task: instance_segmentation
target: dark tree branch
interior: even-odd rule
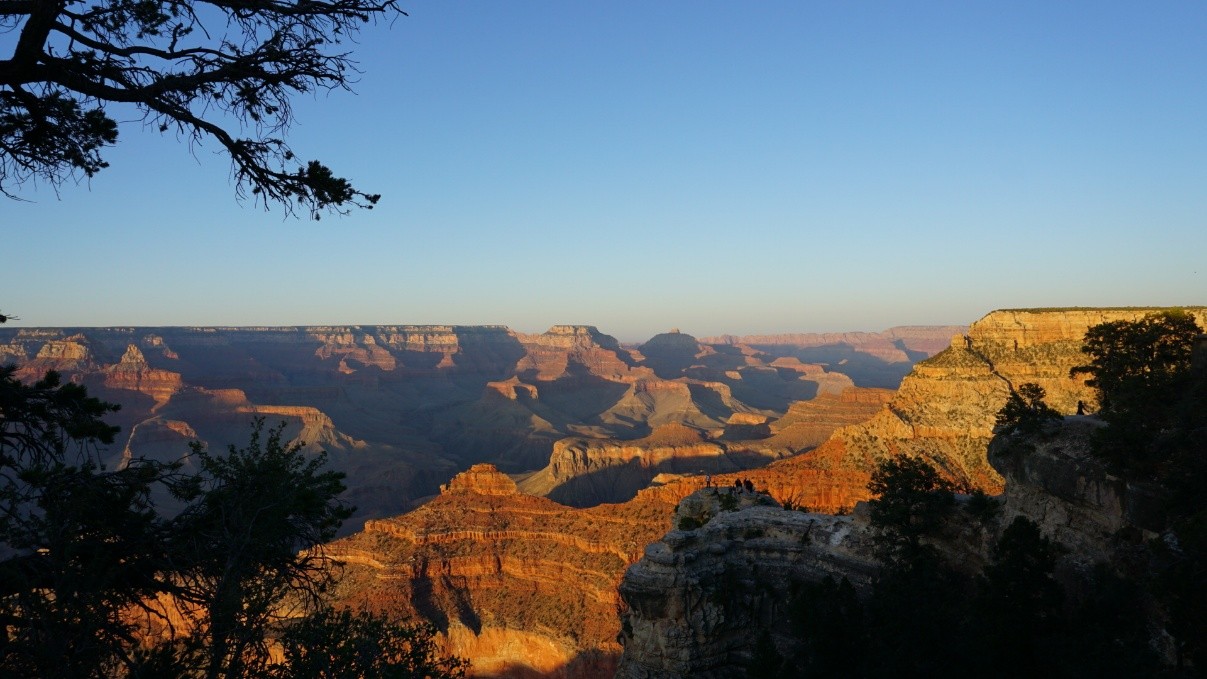
[[[117,140],[117,126],[107,109],[111,105],[132,105],[164,132],[174,126],[197,142],[212,137],[230,157],[238,196],[295,209],[346,211],[350,207],[371,207],[378,197],[362,192],[315,160],[301,165],[283,139],[293,120],[291,96],[319,89],[348,89],[356,69],[347,52],[331,49],[366,23],[388,15],[404,14],[392,0],[211,0],[200,2],[177,0],[95,0],[85,7],[83,0],[0,0],[0,17],[9,17],[20,34],[11,58],[0,61],[0,193],[37,176],[55,185],[80,174],[90,176],[106,166],[100,151]],[[231,125],[248,126],[254,133],[247,137],[231,133]]]

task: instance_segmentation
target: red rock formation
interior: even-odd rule
[[[537,386],[524,383],[515,375],[510,378],[502,381],[487,382],[486,388],[488,391],[496,393],[512,401],[519,400],[520,398],[535,399],[539,398],[539,391]]]
[[[314,333],[310,335],[323,343],[315,352],[315,356],[323,360],[335,358],[339,360],[340,372],[351,373],[362,367],[375,367],[384,371],[392,371],[398,366],[395,358],[389,351],[378,344],[372,335],[363,333],[344,332],[340,333]]]
[[[1094,394],[1081,378],[1070,378],[1069,369],[1086,361],[1080,349],[1087,328],[1105,322],[1137,319],[1156,309],[1129,308],[1123,309],[1015,310],[994,311],[973,324],[966,335],[956,335],[948,349],[916,365],[887,406],[864,423],[838,429],[830,439],[810,453],[773,463],[763,470],[751,471],[748,475],[780,497],[798,499],[811,508],[832,512],[869,497],[865,486],[877,461],[892,455],[903,454],[925,458],[960,486],[1000,493],[1003,479],[989,466],[986,453],[996,417],[1014,384],[1037,383],[1047,391],[1047,403],[1065,414],[1075,413],[1078,400],[1093,404]],[[1207,308],[1187,309],[1201,318]]]
[[[61,339],[50,339],[41,344],[34,359],[19,366],[17,376],[23,379],[39,379],[48,371],[54,370],[63,373],[72,373],[87,370],[93,366],[92,357],[86,338],[82,335],[77,334]]]
[[[515,372],[521,375],[531,374],[535,380],[550,381],[578,374],[582,371],[599,378],[616,381],[630,380],[634,372],[628,354],[613,337],[603,334],[593,326],[556,325],[540,335],[518,335],[527,353],[515,366]]]
[[[246,441],[249,420],[256,415],[289,422],[285,435],[327,450],[334,465],[349,472],[350,495],[368,516],[392,515],[408,508],[415,499],[431,494],[457,470],[485,460],[517,474],[547,465],[556,441],[571,437],[598,439],[628,445],[665,424],[687,424],[723,444],[729,458],[741,443],[735,469],[793,453],[789,447],[757,443],[771,433],[765,424],[741,424],[784,416],[791,403],[850,386],[850,378],[790,357],[781,359],[747,347],[701,345],[688,335],[673,333],[649,345],[680,345],[694,364],[673,379],[658,379],[640,353],[624,349],[614,339],[589,326],[556,326],[539,335],[519,335],[501,326],[415,326],[411,325],[241,328],[106,328],[40,330],[0,328],[0,343],[6,355],[27,358],[24,377],[32,380],[51,367],[67,371],[66,378],[84,382],[98,395],[124,406],[114,417],[135,456],[146,438],[129,436],[141,423],[160,418],[187,423],[206,444],[220,448]],[[668,470],[693,471],[684,458],[670,459]],[[155,456],[171,454],[165,447],[147,442]]]
[[[894,394],[892,390],[851,387],[836,394],[828,392],[821,393],[814,399],[793,403],[783,417],[769,424],[773,435],[762,443],[769,446],[780,446],[799,452],[813,448],[823,443],[839,428],[862,423],[880,411],[891,399]]]
[[[134,344],[130,344],[118,364],[101,369],[104,376],[104,386],[108,388],[135,391],[151,396],[155,402],[154,411],[162,407],[172,396],[183,388],[183,382],[180,373],[151,368],[142,353]]]
[[[579,510],[517,492],[514,483],[489,465],[477,465],[450,480],[438,497],[407,515],[367,523],[363,532],[330,544],[329,553],[347,564],[337,595],[341,603],[370,609],[422,616],[439,624],[443,650],[473,659],[475,673],[496,676],[611,677],[620,650],[617,585],[625,568],[639,557],[643,548],[668,528],[676,497],[669,491],[642,494],[629,503]]]
[[[525,492],[550,498],[572,506],[588,506],[629,500],[661,473],[685,474],[719,473],[743,468],[738,461],[728,458],[724,445],[706,440],[701,431],[675,423],[658,426],[648,437],[623,442],[611,439],[566,438],[556,442],[547,466],[524,479],[521,486]]]

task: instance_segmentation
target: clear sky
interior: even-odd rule
[[[24,187],[25,202],[0,199],[0,310],[21,316],[20,325],[500,324],[535,332],[555,323],[591,323],[623,340],[641,340],[674,326],[695,335],[881,329],[894,325],[966,323],[1000,307],[1207,304],[1207,4],[1200,2],[570,2],[402,2],[411,16],[366,30],[355,50],[364,72],[355,92],[300,98],[291,143],[303,158],[320,158],[365,189],[385,195],[376,210],[314,222],[236,202],[227,161],[210,146],[195,149],[130,121],[107,157],[113,166],[81,185]]]

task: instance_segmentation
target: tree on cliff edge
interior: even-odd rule
[[[14,187],[38,178],[56,186],[69,179],[89,177],[107,166],[101,151],[118,140],[114,111],[131,108],[162,133],[171,131],[193,142],[215,140],[230,158],[238,196],[295,209],[345,211],[352,207],[371,207],[380,197],[360,191],[317,160],[300,162],[282,137],[293,121],[291,97],[321,89],[347,89],[357,71],[341,41],[353,38],[364,23],[403,14],[392,0],[0,0],[0,48],[12,51],[0,57],[0,192],[13,197]]]
[[[1099,416],[1109,425],[1096,442],[1096,451],[1120,470],[1143,477],[1168,474],[1170,462],[1179,457],[1179,449],[1191,448],[1190,456],[1195,457],[1201,448],[1201,438],[1195,432],[1202,424],[1201,400],[1194,395],[1201,384],[1192,370],[1195,347],[1202,332],[1193,315],[1179,310],[1169,310],[1147,315],[1136,321],[1119,321],[1100,324],[1087,330],[1082,350],[1090,359],[1089,364],[1072,368],[1071,375],[1088,374],[1091,378],[1087,383],[1097,391],[1100,404]]]

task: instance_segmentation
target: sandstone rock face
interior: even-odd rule
[[[986,454],[996,417],[1012,388],[1031,381],[1047,390],[1047,403],[1063,413],[1075,413],[1078,400],[1094,406],[1094,394],[1081,377],[1070,377],[1069,369],[1087,362],[1080,350],[1086,329],[1104,322],[1138,319],[1158,309],[1123,309],[1021,310],[994,311],[973,324],[965,335],[956,335],[947,350],[916,364],[885,408],[863,423],[839,428],[829,440],[805,455],[775,463],[751,474],[780,496],[799,499],[812,508],[831,512],[867,498],[866,483],[877,461],[898,453],[925,458],[964,488],[1001,492],[1002,479],[988,463]],[[1190,308],[1190,312],[1205,319],[1203,308]]]
[[[1071,416],[1045,438],[1021,440],[1017,437],[998,437],[989,448],[990,461],[1005,479],[1004,514],[1010,517],[1021,515],[1037,523],[1044,534],[1066,546],[1071,551],[1064,557],[1086,568],[1096,562],[1112,560],[1121,545],[1119,536],[1125,527],[1136,527],[1144,540],[1156,538],[1165,520],[1156,509],[1157,489],[1153,484],[1126,481],[1108,472],[1104,464],[1091,455],[1091,436],[1104,424],[1095,418]]]
[[[785,417],[769,422],[770,417],[756,413],[733,413],[723,427],[705,432],[678,422],[658,425],[650,435],[639,439],[625,440],[579,437],[564,438],[555,443],[547,466],[524,479],[520,487],[527,493],[545,496],[573,507],[626,501],[661,475],[696,477],[687,482],[702,486],[706,473],[730,483],[745,470],[753,470],[751,476],[769,462],[791,457],[819,445],[840,427],[860,422],[875,414],[893,393],[888,390],[870,390],[853,387],[839,394],[823,394],[812,400],[794,403]],[[828,485],[812,485],[808,495],[817,496]],[[794,497],[805,494],[793,485],[791,491],[778,497]],[[676,382],[657,382],[665,388],[677,385],[686,392],[686,386]],[[680,421],[698,425],[699,421],[685,418]]]
[[[650,436],[630,441],[620,441],[605,439],[567,438],[556,442],[548,466],[525,479],[522,487],[526,492],[544,496],[567,505],[584,507],[609,502],[627,501],[648,485],[660,473],[694,474],[707,472],[715,474],[741,468],[734,460],[728,459],[724,446],[706,441],[700,431],[678,424],[667,424],[657,427]]]
[[[525,349],[525,354],[515,367],[516,372],[524,377],[538,380],[555,380],[562,377],[587,374],[611,380],[622,380],[632,374],[631,358],[615,339],[602,333],[593,326],[555,325],[543,334],[518,336]]]
[[[624,652],[616,675],[617,679],[667,679],[683,677],[717,678],[743,676],[761,631],[789,637],[788,606],[795,583],[822,580],[828,575],[848,578],[857,588],[866,589],[878,566],[872,557],[866,522],[861,518],[786,511],[764,494],[738,493],[730,488],[702,489],[682,501],[676,512],[676,525],[685,518],[704,525],[690,530],[673,530],[646,548],[642,559],[627,569],[619,591],[626,607],[621,615]],[[737,498],[735,509],[726,511],[721,498]]]
[[[93,356],[86,338],[82,335],[77,334],[43,341],[39,338],[33,342],[21,342],[31,335],[18,335],[9,343],[12,347],[11,352],[26,354],[30,353],[27,345],[32,344],[39,346],[34,359],[19,366],[18,376],[28,379],[38,379],[51,370],[68,373],[93,367]]]
[[[105,386],[112,389],[120,389],[140,392],[153,398],[155,402],[154,411],[165,405],[172,396],[183,388],[183,382],[180,373],[150,367],[142,353],[135,344],[130,344],[117,365],[102,368]]]
[[[766,633],[779,650],[800,648],[784,610],[796,583],[817,582],[829,576],[850,581],[858,594],[867,592],[878,570],[866,504],[860,503],[850,517],[784,511],[768,504],[761,495],[742,494],[736,511],[725,511],[720,500],[726,489],[701,490],[681,501],[676,513],[676,527],[685,516],[704,526],[688,530],[674,529],[646,549],[644,557],[627,569],[619,590],[626,607],[622,615],[624,650],[616,675],[617,679],[669,679],[673,677],[752,677],[746,670],[760,636]],[[1068,416],[1038,437],[996,437],[988,455],[1006,483],[999,510],[992,518],[975,517],[956,508],[938,535],[930,539],[948,565],[972,577],[991,559],[992,547],[1017,515],[1035,521],[1044,535],[1063,546],[1054,573],[1072,596],[1084,590],[1098,564],[1104,564],[1126,577],[1145,562],[1137,556],[1162,533],[1165,519],[1155,509],[1159,490],[1150,484],[1128,482],[1113,476],[1089,453],[1092,434],[1103,424],[1092,417]],[[1151,601],[1146,604],[1155,639],[1169,643],[1160,631],[1164,616]]]
[[[851,387],[836,394],[825,392],[810,400],[793,403],[785,415],[769,425],[774,436],[766,443],[783,445],[801,452],[823,444],[838,428],[860,424],[874,415],[888,403],[894,394],[892,390]]]
[[[347,563],[337,596],[341,604],[422,617],[438,625],[443,650],[473,659],[474,674],[513,677],[611,677],[620,651],[617,584],[625,567],[640,557],[643,547],[668,528],[676,497],[672,491],[641,495],[628,503],[579,510],[518,492],[513,481],[489,465],[479,464],[449,480],[438,497],[404,516],[367,522],[364,531],[329,545],[329,554]]]

